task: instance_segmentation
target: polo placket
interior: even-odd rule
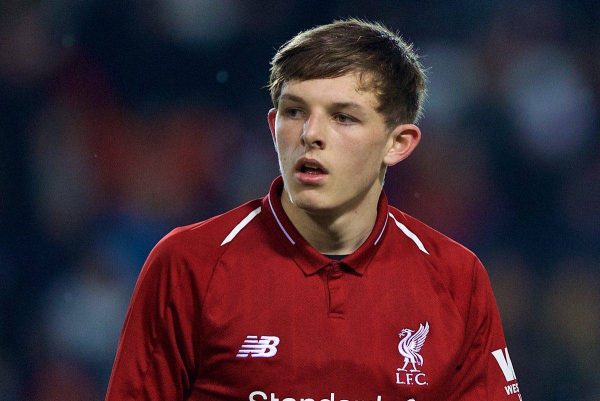
[[[347,288],[347,280],[343,280],[348,273],[343,271],[342,264],[337,261],[333,261],[323,269],[323,274],[327,291],[328,307],[328,317],[333,318],[343,318],[346,310]]]

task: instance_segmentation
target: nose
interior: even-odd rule
[[[324,122],[324,118],[323,118],[317,114],[311,114],[308,119],[304,122],[303,126],[303,130],[300,139],[303,146],[311,148],[316,148],[323,149],[325,146],[325,132],[326,128]]]

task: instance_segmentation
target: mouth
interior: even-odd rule
[[[299,159],[295,166],[295,176],[299,183],[310,186],[319,185],[323,184],[328,174],[328,170],[317,160],[303,157],[304,158]]]
[[[296,164],[295,168],[297,172],[304,174],[315,175],[327,174],[328,172],[322,164],[315,159],[301,158]]]

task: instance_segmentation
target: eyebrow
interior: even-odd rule
[[[364,107],[357,103],[353,102],[335,102],[331,105],[336,108],[345,108],[354,109],[359,111],[364,110]],[[295,95],[289,94],[283,94],[280,96],[280,100],[287,100],[296,102],[304,104],[306,103],[303,98]]]
[[[305,103],[303,99],[300,97],[295,95],[287,94],[283,94],[280,96],[280,100],[288,100],[297,102],[301,103]]]

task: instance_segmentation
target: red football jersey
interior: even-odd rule
[[[245,204],[229,212],[197,224],[176,229],[159,242],[149,256],[138,279],[121,336],[106,401],[144,400],[165,401],[175,400],[330,401],[521,400],[487,273],[474,253],[388,204],[384,193],[379,199],[377,220],[369,237],[358,250],[337,262],[312,249],[290,222],[281,206],[282,179],[276,179],[266,197]]]

